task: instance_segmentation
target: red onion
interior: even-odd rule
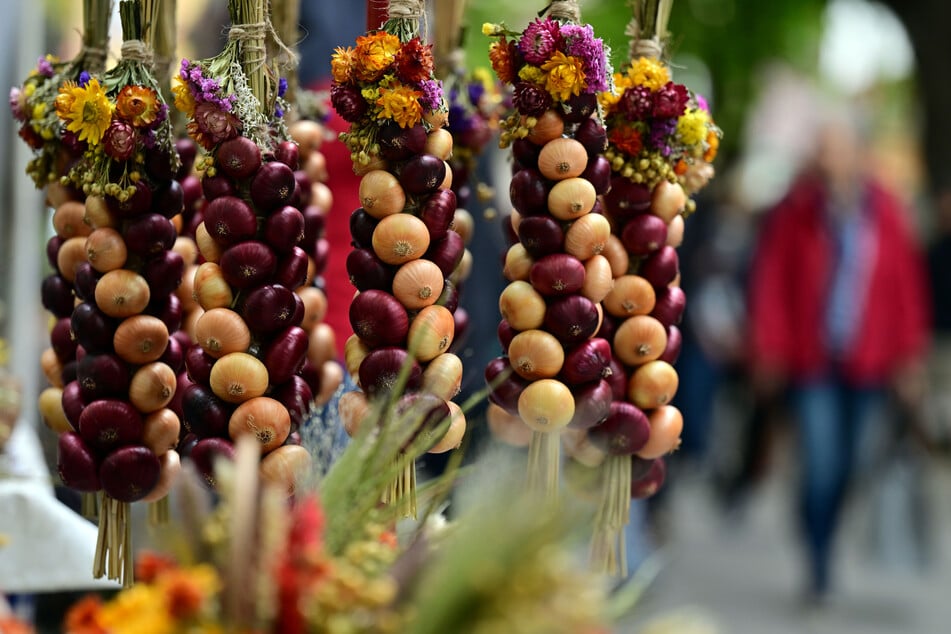
[[[324,232],[326,224],[326,212],[313,204],[304,208],[302,212],[304,220],[304,236],[301,244],[302,248],[309,249],[321,236]]]
[[[216,359],[207,354],[199,344],[193,344],[187,350],[184,355],[185,361],[185,368],[188,376],[191,381],[206,386],[209,384],[211,369]]]
[[[657,458],[650,461],[649,467],[646,473],[640,477],[632,480],[631,487],[631,497],[635,499],[641,499],[653,496],[658,491],[665,481],[666,475],[666,463],[664,458]]]
[[[298,296],[291,290],[281,285],[273,284],[259,287],[250,292],[247,296],[242,307],[241,314],[252,333],[269,333],[293,325],[300,325],[293,322],[297,312]]]
[[[172,169],[172,157],[170,152],[160,148],[154,148],[146,153],[145,158],[144,172],[148,174],[151,180],[154,182],[166,183],[172,180],[174,175]]]
[[[201,438],[214,437],[227,437],[229,421],[233,407],[213,394],[210,388],[196,383],[187,388],[182,397],[182,422],[184,429],[195,434]]]
[[[375,289],[380,290],[387,290],[391,288],[395,272],[394,267],[387,265],[378,258],[372,249],[359,248],[349,252],[346,261],[346,267],[351,284],[359,290],[364,291]]]
[[[458,265],[464,255],[465,247],[464,243],[460,235],[454,231],[450,230],[440,239],[432,241],[430,246],[424,257],[435,263],[440,269],[445,277],[449,277]]]
[[[292,423],[300,425],[306,419],[312,406],[313,392],[305,379],[299,376],[293,376],[287,381],[273,388],[270,396],[286,406],[291,416]]]
[[[181,326],[183,315],[183,309],[181,301],[176,294],[167,294],[163,296],[158,296],[154,295],[152,300],[147,307],[145,313],[159,318],[166,326],[169,332],[174,332],[179,330]]]
[[[181,284],[185,267],[183,257],[178,253],[171,250],[166,250],[150,258],[145,264],[141,272],[149,285],[151,297],[162,297],[173,293]]]
[[[600,196],[605,194],[611,189],[611,166],[609,161],[601,155],[598,155],[588,161],[586,168],[581,174],[581,178],[588,180],[594,185],[596,193]]]
[[[611,386],[615,401],[622,401],[626,398],[628,378],[626,371],[623,365],[616,357],[612,355],[607,375],[603,377],[608,381]]]
[[[72,333],[70,318],[60,318],[54,325],[50,333],[50,338],[51,346],[56,354],[57,358],[64,363],[74,359],[78,345]]]
[[[468,312],[463,307],[459,307],[453,312],[454,330],[454,335],[450,350],[458,350],[462,349],[466,342],[466,336],[468,331],[470,320]]]
[[[230,247],[222,254],[219,264],[221,268],[222,274],[228,284],[237,289],[252,288],[271,280],[277,267],[277,261],[272,250],[265,243],[257,241],[245,241]]]
[[[221,245],[226,246],[254,238],[257,231],[257,218],[252,208],[243,200],[235,196],[226,195],[216,198],[207,204],[203,212],[205,227],[211,237]]]
[[[435,191],[446,177],[446,162],[430,154],[417,154],[408,160],[402,167],[399,177],[399,181],[405,192],[412,195],[424,195]]]
[[[59,249],[65,241],[65,239],[57,235],[53,235],[47,242],[46,249],[47,260],[50,266],[54,270],[58,268],[58,255]]]
[[[597,111],[597,96],[593,93],[582,93],[569,96],[567,100],[562,103],[561,116],[566,123],[578,123],[586,120],[590,121],[589,117]]]
[[[183,178],[180,182],[183,192],[183,206],[186,211],[192,211],[196,203],[203,197],[201,181],[197,176],[190,174]]]
[[[83,441],[79,434],[72,432],[63,432],[58,439],[58,453],[57,468],[59,476],[65,485],[75,490],[85,492],[95,492],[101,488],[97,462],[95,456]]]
[[[276,271],[273,276],[269,281],[286,287],[292,289],[296,289],[304,285],[307,279],[309,260],[307,253],[299,247],[293,247],[289,253],[285,255],[279,260]]]
[[[650,434],[650,427],[647,417],[641,410],[630,403],[622,401],[613,401],[610,407],[610,414],[602,424],[592,428],[588,432],[589,439],[595,446],[611,455],[631,455],[645,445]]]
[[[197,441],[191,449],[189,456],[198,471],[202,475],[204,483],[210,488],[214,489],[217,485],[214,475],[214,465],[219,460],[233,461],[235,453],[233,444],[228,440],[221,438],[205,438]]]
[[[418,390],[421,383],[422,370],[418,362],[410,356],[405,349],[394,347],[383,347],[373,351],[361,362],[359,370],[360,385],[370,398],[385,395],[400,387],[399,380],[405,366],[409,365],[404,391],[413,391]]]
[[[103,313],[91,302],[85,302],[76,306],[72,312],[71,325],[73,333],[79,345],[83,347],[87,352],[95,354],[112,351],[113,336],[117,326],[116,321],[108,317]]]
[[[218,148],[216,155],[217,163],[222,171],[236,181],[244,180],[250,177],[261,167],[262,157],[260,149],[255,142],[245,136],[237,136],[222,143]]]
[[[74,301],[71,284],[66,279],[59,275],[54,273],[44,278],[41,288],[41,298],[43,306],[58,318],[69,317],[73,311]]]
[[[383,291],[369,290],[356,295],[349,308],[349,318],[353,330],[368,347],[391,346],[400,344],[405,340],[409,326],[409,319],[405,309],[395,297]]]
[[[277,145],[274,151],[274,158],[294,170],[299,170],[299,160],[300,152],[298,144],[293,141],[283,141]]]
[[[120,502],[133,502],[141,499],[150,493],[158,481],[160,474],[160,461],[151,450],[144,446],[131,446],[118,449],[104,459],[100,468],[100,478],[104,492]]]
[[[510,326],[510,324],[504,319],[502,319],[499,324],[497,330],[497,337],[502,347],[503,351],[507,352],[509,345],[514,337],[518,332]]]
[[[295,185],[295,192],[289,205],[299,209],[303,209],[311,205],[313,199],[312,190],[312,183],[305,171],[291,167],[294,169]]]
[[[152,191],[145,180],[140,180],[134,184],[136,192],[125,201],[121,201],[111,196],[106,197],[107,204],[112,212],[121,218],[131,218],[147,212],[151,209],[152,203]]]
[[[80,414],[85,407],[85,403],[82,397],[80,386],[78,380],[74,380],[65,384],[63,390],[61,400],[64,412],[69,423],[74,429],[78,429]]]
[[[545,329],[556,337],[563,344],[573,344],[587,339],[596,333],[599,321],[599,316],[596,305],[588,299],[578,294],[560,298],[550,304],[545,315]]]
[[[548,214],[548,196],[550,188],[546,180],[537,169],[523,169],[513,176],[510,185],[510,198],[513,205],[518,212],[524,216]]]
[[[299,210],[290,206],[284,206],[269,216],[265,222],[263,236],[266,243],[278,253],[287,253],[294,247],[302,243],[305,235],[305,218]]]
[[[622,176],[616,176],[612,178],[610,191],[604,196],[604,203],[613,220],[621,227],[631,216],[649,211],[651,198],[651,191],[646,185],[635,183],[629,179]]]
[[[310,360],[305,358],[305,360],[297,375],[304,380],[304,381],[311,390],[312,394],[316,394],[319,393],[321,385],[321,375],[320,368],[316,367]]]
[[[561,253],[554,253],[538,260],[532,265],[529,276],[532,287],[541,294],[547,296],[561,296],[568,295],[579,292],[585,280],[585,271],[584,264],[572,255]]]
[[[95,451],[103,453],[137,442],[141,437],[143,429],[143,421],[141,416],[131,404],[126,401],[115,399],[103,399],[89,402],[82,411],[79,420],[79,432],[85,442]]]
[[[569,385],[578,385],[595,381],[610,376],[611,352],[611,344],[605,339],[597,337],[582,342],[568,351],[565,360],[561,373],[565,383]]]
[[[73,283],[76,296],[80,299],[86,301],[94,301],[95,289],[97,283],[102,274],[98,273],[88,262],[82,262],[76,269]]]
[[[185,208],[184,205],[184,191],[180,183],[175,180],[170,180],[167,184],[160,188],[154,195],[153,210],[167,218],[171,218],[183,212]]]
[[[538,158],[541,150],[540,146],[524,138],[520,138],[515,140],[512,144],[513,155],[515,159],[522,167],[522,169],[529,168],[537,168]]]
[[[518,416],[518,401],[521,394],[529,383],[514,372],[511,368],[508,357],[497,357],[487,364],[484,374],[485,379],[490,391],[488,397],[491,402],[501,407],[511,414]]]
[[[657,292],[655,306],[650,314],[664,325],[669,326],[680,323],[686,303],[686,296],[684,292],[680,287],[668,286]]]
[[[602,154],[607,148],[607,137],[605,129],[597,119],[593,118],[588,118],[580,124],[573,137],[584,146],[589,156],[596,156]]]
[[[423,125],[417,125],[410,128],[403,128],[391,121],[384,124],[380,129],[378,137],[381,155],[384,159],[399,161],[422,152],[425,146],[427,134]]]
[[[352,212],[349,225],[351,237],[356,248],[370,248],[372,245],[372,236],[375,228],[379,221],[368,213],[361,207]]]
[[[456,195],[449,189],[439,190],[427,197],[421,208],[419,215],[429,230],[431,240],[442,238],[450,228],[457,205]]]
[[[563,251],[564,237],[564,232],[559,222],[547,215],[526,217],[522,219],[518,229],[518,239],[529,254],[534,259],[539,259],[547,255]]]
[[[263,164],[251,180],[250,191],[251,199],[258,208],[268,211],[286,204],[290,201],[296,187],[296,181],[293,170],[285,164],[276,161]]]
[[[184,395],[186,391],[194,383],[184,371],[178,374],[175,394],[167,407],[173,411],[181,419],[183,419],[183,408],[182,404]]]
[[[588,384],[574,390],[575,413],[568,426],[575,429],[587,429],[603,423],[610,414],[613,397],[611,386],[607,381],[602,379],[596,382]]]
[[[660,217],[648,213],[644,213],[632,217],[626,224],[621,234],[621,239],[628,252],[634,255],[645,256],[656,251],[667,242],[667,225]]]
[[[667,343],[664,351],[659,359],[668,363],[674,365],[679,357],[682,346],[682,334],[679,328],[675,325],[669,325],[667,332]]]
[[[202,178],[201,183],[202,194],[205,199],[210,202],[222,196],[235,196],[237,191],[231,179],[223,175],[218,175],[211,177],[206,176]]]
[[[109,397],[119,397],[127,393],[131,377],[128,365],[120,358],[111,354],[86,354],[78,364],[77,369],[77,377],[83,398],[86,402]]]
[[[444,307],[452,313],[456,312],[459,306],[459,299],[460,295],[458,287],[449,280],[444,280],[443,290],[436,302],[436,304]]]
[[[676,250],[668,245],[663,247],[645,259],[638,270],[638,274],[645,278],[657,291],[666,287],[676,278],[679,271],[679,260]]]
[[[306,356],[308,347],[308,333],[300,327],[292,326],[277,334],[268,347],[262,359],[268,371],[269,380],[271,384],[279,384],[288,381],[295,374],[302,364]]]
[[[63,364],[61,372],[61,379],[64,384],[77,380],[77,374],[78,362],[75,360],[71,360]]]
[[[164,363],[170,367],[176,375],[184,369],[184,352],[178,339],[170,336],[165,350],[159,360],[160,362]]]

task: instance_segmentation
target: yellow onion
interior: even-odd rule
[[[380,169],[367,172],[360,181],[359,190],[359,198],[364,209],[372,216],[379,219],[402,211],[406,203],[406,195],[397,178],[389,172]]]
[[[150,363],[158,360],[166,350],[169,339],[168,328],[161,319],[149,315],[139,314],[128,318],[122,321],[117,328],[113,338],[113,344],[116,354],[125,361],[137,365]]]
[[[288,444],[275,449],[263,457],[259,469],[262,482],[275,487],[289,496],[294,495],[310,472],[311,464],[311,455],[303,446]]]
[[[332,397],[336,392],[343,380],[343,368],[339,363],[333,360],[329,360],[320,365],[320,384],[318,393],[314,395],[314,404],[319,407],[325,405]]]
[[[101,228],[91,232],[85,241],[86,259],[96,271],[103,273],[120,268],[125,264],[127,257],[127,249],[120,233],[113,228]]]
[[[209,381],[209,385],[216,396],[228,402],[239,403],[264,395],[269,383],[269,376],[265,365],[262,361],[251,355],[243,352],[231,352],[220,357],[212,366]]]
[[[197,321],[195,327],[195,340],[211,357],[218,358],[232,352],[243,352],[247,350],[251,339],[249,329],[241,317],[235,312],[225,308],[214,308],[203,313]]]
[[[654,410],[649,414],[650,434],[647,442],[635,455],[645,459],[654,459],[665,455],[677,449],[680,444],[680,435],[682,431],[683,423],[682,415],[676,407],[670,405],[665,405]]]
[[[503,270],[503,274],[507,280],[511,281],[524,280],[528,280],[531,269],[534,261],[529,255],[524,246],[520,243],[514,243],[508,250],[506,254]]]
[[[516,281],[509,284],[502,292],[499,299],[499,309],[502,316],[513,329],[520,331],[538,328],[544,323],[546,304],[544,298],[526,281]]]
[[[160,457],[178,445],[180,436],[181,424],[179,417],[175,412],[167,408],[162,408],[147,415],[144,420],[142,443],[152,451],[155,455]]]
[[[397,270],[392,283],[392,291],[397,300],[406,308],[412,310],[422,309],[435,303],[443,291],[444,281],[442,272],[436,264],[427,259],[419,259],[405,263]]]
[[[600,303],[610,292],[614,285],[614,279],[610,263],[607,258],[602,255],[595,255],[590,258],[584,263],[585,269],[585,276],[583,285],[580,292],[583,296],[596,303]]]
[[[395,213],[395,214],[384,217],[374,229],[372,239],[372,249],[384,263],[398,265],[419,258],[426,252],[430,245],[430,238],[428,229],[423,221],[411,214],[405,213]]]
[[[147,281],[140,275],[131,270],[123,269],[118,269],[107,272],[98,282],[95,291],[95,303],[101,311],[110,317],[123,318],[139,314],[145,309],[150,300],[150,290]]]
[[[92,229],[88,224],[84,222],[85,206],[82,202],[71,200],[65,202],[58,206],[54,212],[52,219],[52,225],[57,235],[65,239],[76,237],[85,237],[89,235]]]
[[[580,176],[587,165],[588,159],[587,151],[581,143],[571,138],[560,137],[550,141],[542,147],[538,159],[538,169],[545,177],[551,180],[561,180]]]
[[[644,315],[638,315],[627,319],[618,326],[614,340],[614,352],[620,361],[628,365],[634,366],[643,364],[656,359],[663,353],[666,346],[666,330],[660,322],[652,317]]]
[[[208,262],[218,262],[223,252],[222,248],[214,239],[208,231],[204,221],[197,226],[195,233],[195,241],[199,252],[204,259]]]
[[[565,242],[564,247],[566,252],[583,261],[587,260],[593,256],[601,254],[604,250],[608,239],[611,235],[611,229],[610,222],[602,214],[587,214],[573,222],[565,234]]]
[[[677,390],[679,382],[678,374],[671,364],[660,360],[655,360],[638,367],[632,374],[628,384],[627,396],[630,401],[640,408],[646,410],[669,404]]]
[[[286,407],[276,400],[262,396],[258,396],[242,403],[236,408],[229,419],[228,432],[231,439],[235,440],[244,435],[253,435],[261,444],[262,453],[267,453],[282,445],[286,440],[290,432],[290,415]]]
[[[460,391],[463,372],[463,365],[461,360],[457,355],[450,353],[443,353],[433,359],[424,370],[422,376],[422,390],[435,395],[447,402]]]
[[[508,354],[511,366],[516,373],[528,380],[532,380],[555,377],[560,372],[564,362],[565,356],[563,347],[555,336],[543,330],[532,329],[521,332],[514,337],[509,345]]]
[[[407,348],[416,359],[423,362],[428,361],[447,351],[452,342],[454,334],[454,323],[453,314],[443,306],[432,305],[422,309],[412,321],[409,328],[407,343]]]
[[[541,432],[547,432],[559,430],[567,426],[573,417],[575,407],[573,395],[568,387],[563,383],[554,379],[545,379],[531,382],[522,392],[518,399],[518,412],[524,423],[534,431]]]
[[[552,140],[561,137],[564,130],[564,123],[560,115],[555,110],[548,110],[537,118],[536,124],[530,129],[527,139],[536,145],[542,146]],[[524,126],[525,121],[523,116],[522,122]]]
[[[624,275],[615,279],[612,290],[603,300],[604,308],[612,315],[616,317],[629,317],[635,315],[647,315],[654,309],[656,298],[655,291],[648,281],[637,275]]]
[[[144,414],[148,414],[164,408],[170,403],[175,394],[177,383],[177,376],[170,366],[161,362],[154,362],[141,366],[133,375],[129,387],[129,400],[136,409]]]
[[[364,393],[360,391],[352,391],[342,395],[338,403],[339,412],[343,426],[348,435],[352,437],[359,433],[359,429],[369,413],[369,404]]]
[[[532,431],[519,417],[509,413],[504,409],[494,403],[489,403],[486,413],[486,419],[491,435],[497,440],[514,447],[525,447],[529,445],[532,435]]]
[[[553,216],[561,220],[573,220],[589,213],[594,206],[596,199],[596,193],[593,185],[588,180],[576,177],[563,180],[556,183],[548,194],[548,209]]]
[[[459,447],[465,434],[466,428],[466,417],[459,405],[451,401],[447,401],[446,405],[450,408],[450,425],[441,439],[427,451],[434,454],[443,453],[450,451]]]
[[[63,389],[56,387],[48,387],[41,392],[38,401],[38,408],[44,422],[50,429],[59,434],[70,431],[74,431],[72,426],[69,422],[62,403]]]

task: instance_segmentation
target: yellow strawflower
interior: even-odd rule
[[[641,57],[632,62],[627,74],[634,85],[640,85],[645,86],[652,91],[656,91],[668,82],[670,78],[668,69],[659,61],[651,58]]]
[[[546,74],[540,69],[538,67],[526,64],[519,71],[518,75],[521,80],[544,86],[546,82]]]
[[[574,95],[579,95],[585,84],[585,77],[582,60],[572,56],[567,56],[559,50],[540,67],[546,72],[546,78],[545,89],[555,98],[563,101]]]
[[[355,63],[353,71],[357,79],[364,81],[374,81],[393,63],[396,53],[400,50],[401,44],[397,36],[381,31],[368,35],[356,38],[357,45],[354,51],[354,59]]]
[[[390,118],[397,122],[400,127],[405,128],[413,127],[421,121],[423,112],[420,100],[422,93],[403,86],[391,89],[381,88],[379,99],[375,102],[382,110],[377,114],[378,118]]]
[[[186,82],[180,74],[176,74],[172,80],[172,90],[174,97],[174,104],[177,109],[189,117],[193,117],[196,106],[195,100]]]
[[[704,141],[707,135],[708,114],[700,109],[691,109],[679,118],[676,130],[676,134],[685,145],[694,146],[698,145]]]
[[[339,83],[347,83],[351,80],[355,61],[354,56],[354,47],[337,47],[331,61],[331,68],[333,80]]]
[[[91,78],[84,87],[68,83],[60,88],[60,93],[67,92],[70,96],[62,100],[62,107],[58,95],[56,104],[58,114],[66,123],[67,130],[76,133],[80,141],[86,141],[92,146],[97,145],[110,124],[114,107],[108,98],[104,89],[96,78]]]

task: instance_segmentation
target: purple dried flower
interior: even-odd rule
[[[51,61],[44,56],[39,58],[37,64],[37,72],[41,75],[45,77],[50,78],[54,75],[54,69]]]
[[[546,18],[533,20],[525,29],[518,43],[518,48],[527,63],[539,65],[548,60],[557,49],[560,39],[558,23]]]
[[[288,87],[288,83],[286,78],[280,77],[278,85],[278,97],[282,97],[286,94]]]
[[[429,80],[423,80],[420,84],[420,89],[423,94],[420,102],[426,110],[433,111],[440,109],[443,104],[443,93],[441,81]]]
[[[346,85],[335,83],[331,88],[331,103],[333,107],[342,118],[347,121],[352,123],[358,121],[363,115],[367,108],[366,102],[357,90],[353,87]]]
[[[461,105],[454,104],[449,107],[447,129],[454,134],[459,134],[469,130],[474,125],[473,118],[467,109]]]
[[[275,118],[283,118],[284,114],[284,110],[279,106],[276,105],[275,108],[274,114]]]
[[[625,90],[618,103],[618,108],[625,118],[632,121],[638,121],[647,119],[651,114],[653,106],[652,95],[650,89],[645,86],[638,85]]]
[[[110,125],[106,130],[102,138],[103,148],[106,154],[117,161],[126,161],[131,158],[135,150],[135,131],[132,125],[123,121],[117,119],[113,119]]]
[[[24,102],[23,94],[19,87],[13,86],[10,90],[8,102],[13,116],[17,120],[23,122],[28,120],[23,108]]]
[[[654,94],[653,113],[653,117],[662,118],[679,117],[684,113],[687,103],[689,97],[685,86],[681,84],[676,84],[672,82],[668,82]]]
[[[540,87],[533,83],[521,81],[516,84],[513,93],[513,103],[520,113],[527,116],[533,116],[538,117],[551,107],[552,103],[551,95]]]
[[[654,119],[651,124],[650,135],[650,145],[661,150],[664,156],[668,156],[671,148],[667,147],[667,139],[676,132],[677,118],[661,118],[659,119]],[[666,153],[663,152],[666,147]]]
[[[85,70],[80,73],[78,78],[78,82],[81,87],[85,87],[87,85],[91,78],[90,74]]]

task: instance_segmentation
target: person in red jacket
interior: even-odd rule
[[[908,223],[908,214],[896,198],[867,173],[865,146],[854,122],[840,116],[821,127],[815,161],[796,181],[786,196],[763,222],[751,270],[749,294],[752,376],[760,399],[786,394],[798,424],[801,460],[800,517],[809,555],[809,598],[821,599],[829,589],[833,538],[858,448],[891,395],[912,401],[929,339],[929,303],[925,262]]]

